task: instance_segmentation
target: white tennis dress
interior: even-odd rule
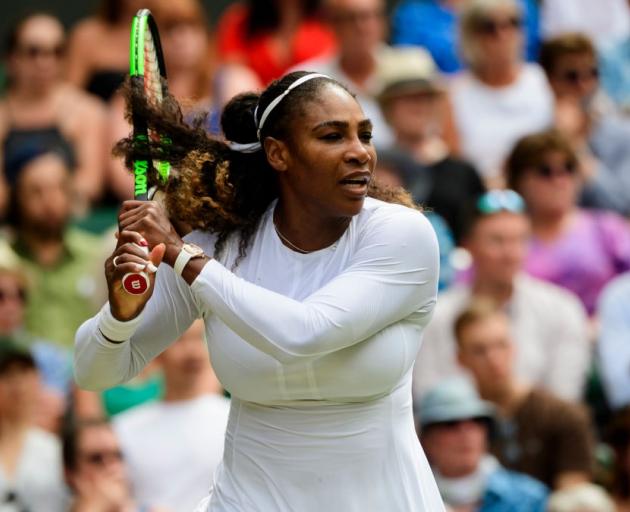
[[[275,232],[272,219],[274,204],[267,211],[245,257],[232,274],[230,270],[238,254],[238,240],[231,240],[220,262],[210,260],[190,287],[165,264],[159,268],[155,292],[140,317],[119,326],[129,332],[130,340],[119,344],[108,342],[99,331],[99,314],[81,326],[76,338],[75,368],[78,384],[88,389],[102,389],[128,380],[183,332],[196,317],[203,316],[213,366],[224,387],[233,395],[222,463],[216,473],[210,495],[197,510],[207,512],[439,512],[444,510],[434,478],[415,434],[412,415],[411,370],[436,299],[439,251],[430,223],[417,211],[368,198],[341,238],[331,247],[307,254],[296,253],[284,246]],[[214,236],[196,232],[186,238],[213,254]]]

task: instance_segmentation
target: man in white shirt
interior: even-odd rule
[[[177,341],[158,357],[163,369],[165,382],[165,395],[161,401],[143,405],[119,415],[114,419],[114,426],[120,440],[129,471],[135,494],[139,502],[150,502],[176,512],[190,512],[207,493],[212,485],[213,475],[222,458],[224,437],[229,409],[229,400],[217,394],[208,393],[208,374],[211,370],[207,351],[203,337],[203,323],[199,319]]]
[[[391,145],[393,136],[382,114],[375,96],[382,90],[378,74],[378,63],[381,55],[391,49],[385,45],[387,34],[387,20],[384,0],[326,0],[325,11],[329,22],[335,33],[339,45],[337,54],[324,58],[315,59],[299,64],[296,69],[314,71],[325,74],[347,85],[357,98],[366,115],[373,123],[374,144],[378,147],[387,147]]]
[[[512,334],[517,343],[516,374],[564,399],[576,401],[581,398],[591,357],[586,314],[578,299],[569,292],[523,274],[522,270],[529,234],[529,222],[523,211],[523,201],[515,192],[495,190],[482,195],[469,210],[470,224],[464,236],[465,246],[472,257],[474,274],[469,283],[457,284],[439,296],[434,316],[425,332],[424,340],[414,367],[414,392],[418,397],[446,376],[464,373],[457,363],[453,328],[456,317],[468,304],[473,296],[487,297],[501,306],[509,316]]]

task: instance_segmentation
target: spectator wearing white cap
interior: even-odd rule
[[[488,452],[488,437],[494,415],[494,407],[489,403],[481,400],[470,382],[462,378],[455,378],[444,381],[430,390],[418,404],[417,410],[420,439],[431,465],[441,494],[446,504],[455,512],[496,512],[508,510],[512,512],[544,512],[548,490],[543,484],[525,475],[507,470]]]

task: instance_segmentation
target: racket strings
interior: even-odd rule
[[[163,101],[161,78],[157,54],[151,30],[145,30],[144,60],[144,86],[146,95],[149,101],[155,105],[159,105]]]

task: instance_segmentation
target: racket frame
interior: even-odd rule
[[[166,70],[157,25],[149,9],[140,9],[134,17],[132,23],[130,45],[130,78],[132,87],[145,90],[146,71],[145,64],[146,42],[147,31],[149,31],[153,44],[159,77],[162,97],[168,93],[166,86]],[[151,199],[151,192],[148,187],[149,172],[156,173],[165,181],[170,173],[170,163],[162,161],[151,161],[144,159],[133,159],[132,164],[132,170],[134,177],[134,199],[144,201]],[[136,295],[145,293],[150,286],[150,282],[147,271],[137,273],[128,273],[123,276],[122,283],[123,287],[128,293]],[[146,144],[151,136],[146,121],[132,111],[133,141],[139,143]],[[147,255],[149,248],[139,246]],[[161,140],[164,144],[170,142],[162,136]]]

